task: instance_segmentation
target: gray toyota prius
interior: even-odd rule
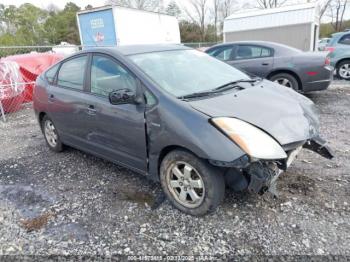
[[[261,194],[267,191],[274,191],[276,180],[290,165],[301,149],[309,149],[329,159],[334,157],[319,135],[319,122],[314,104],[308,99],[293,90],[269,81],[250,77],[235,68],[204,53],[178,45],[143,45],[109,48],[88,49],[67,58],[50,68],[37,79],[34,95],[34,108],[48,146],[56,152],[63,151],[65,144],[127,167],[152,179],[160,182],[167,197],[175,207],[186,213],[199,216],[215,210],[223,199],[226,186],[236,191],[244,191]]]

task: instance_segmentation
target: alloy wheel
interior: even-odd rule
[[[45,122],[44,129],[44,133],[47,141],[50,146],[54,148],[57,146],[57,142],[58,138],[56,130],[51,120],[46,120]]]
[[[169,167],[166,174],[166,180],[168,188],[170,192],[176,201],[182,205],[189,208],[195,208],[201,205],[204,199],[205,195],[205,188],[203,180],[201,176],[197,170],[189,164],[185,162],[176,162]]]
[[[290,80],[289,80],[285,78],[278,78],[274,80],[274,82],[279,84],[283,86],[285,86],[289,88],[293,88],[293,86]]]
[[[342,78],[346,79],[350,79],[350,64],[343,64],[339,69],[339,74]]]

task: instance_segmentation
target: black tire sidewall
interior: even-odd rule
[[[296,91],[300,91],[299,83],[298,82],[296,78],[290,74],[286,73],[281,73],[273,75],[270,79],[270,81],[274,81],[279,78],[285,78],[289,80],[292,84],[292,89]]]
[[[350,77],[348,78],[344,78],[340,76],[339,71],[340,67],[344,65],[345,64],[349,64],[350,66],[350,60],[346,60],[344,61],[343,61],[337,65],[336,72],[337,77],[343,80],[345,80],[350,81]]]
[[[58,133],[56,127],[55,128],[57,136],[57,143],[55,147],[52,147],[48,142],[45,133],[45,124],[48,120],[52,122],[54,126],[55,126],[52,120],[46,115],[45,115],[41,121],[41,127],[46,143],[50,149],[56,152],[61,152],[63,149],[63,145],[61,141]]]
[[[166,155],[161,164],[160,171],[160,179],[163,190],[170,202],[178,209],[187,214],[195,216],[201,216],[215,211],[222,201],[224,197],[225,191],[225,185],[224,178],[222,173],[219,169],[212,166],[210,164],[203,160],[184,150],[175,150]],[[200,174],[203,180],[205,188],[205,195],[204,199],[202,203],[199,207],[193,208],[189,208],[182,205],[178,202],[174,198],[168,188],[166,180],[166,173],[169,167],[176,161],[182,161],[187,163],[194,167]]]

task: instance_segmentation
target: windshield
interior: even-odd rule
[[[140,54],[130,56],[133,62],[137,64],[145,73],[163,89],[177,97],[185,96],[190,94],[208,91],[224,85],[230,82],[245,79],[250,79],[247,75],[225,63],[213,58],[206,54],[195,50],[175,50],[173,51],[168,51]]]

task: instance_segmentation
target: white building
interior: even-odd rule
[[[236,13],[230,16],[225,19],[223,32],[224,38],[224,42],[228,42],[246,40],[257,40],[278,42],[284,44],[306,51],[317,50],[317,45],[319,33],[320,7],[319,3],[309,3],[306,4],[259,10],[253,10],[245,12]]]

